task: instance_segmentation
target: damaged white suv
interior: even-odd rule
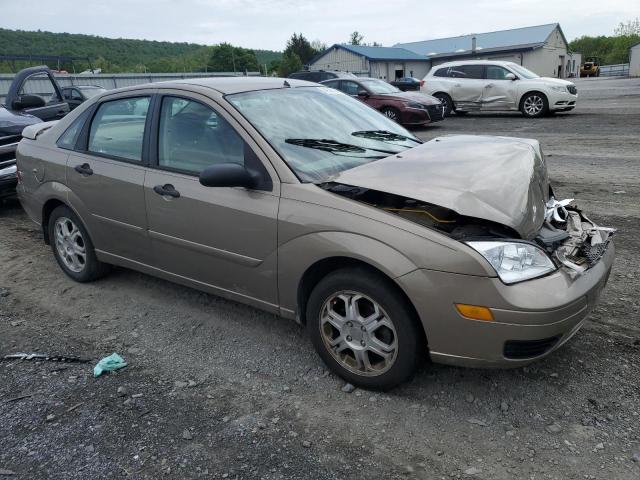
[[[432,68],[425,78],[421,91],[441,99],[447,106],[447,115],[453,110],[458,114],[464,114],[470,111],[521,111],[524,116],[533,118],[543,116],[550,113],[572,110],[576,106],[578,95],[576,86],[571,82],[562,79],[542,77],[516,63],[501,61],[474,60],[445,63]]]

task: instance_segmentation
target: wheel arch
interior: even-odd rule
[[[547,102],[547,106],[549,106],[549,98],[547,94],[546,94],[542,91],[534,89],[530,90],[528,90],[523,93],[520,97],[518,104],[518,109],[521,111],[523,107],[523,102],[527,95],[534,93],[541,95],[545,100]]]
[[[51,198],[45,202],[42,208],[42,228],[44,239],[45,244],[49,245],[51,240],[48,226],[50,217],[52,212],[59,206],[66,206],[70,209],[69,205],[64,202],[58,198]]]

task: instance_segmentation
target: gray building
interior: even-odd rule
[[[403,48],[389,47],[380,47],[356,45],[335,44],[312,59],[309,64],[309,69],[313,71],[322,70],[340,70],[354,73],[360,76],[366,76],[390,81],[407,76],[421,78],[425,76],[430,67],[430,60],[423,55]]]
[[[640,43],[635,45],[630,48],[629,76],[640,77]]]
[[[542,76],[565,78],[579,74],[580,60],[578,56],[569,51],[568,43],[558,22],[545,25],[533,26],[493,32],[472,34],[454,37],[396,44],[395,47],[409,50],[429,59],[431,67],[448,61],[478,59],[485,59],[511,61],[520,64]]]

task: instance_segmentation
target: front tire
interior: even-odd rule
[[[78,217],[69,207],[61,205],[54,209],[49,218],[48,229],[51,245],[55,259],[66,275],[78,282],[88,282],[99,279],[108,272],[109,267],[97,259],[92,242],[86,229]]]
[[[391,281],[379,274],[364,268],[350,268],[336,271],[328,275],[317,284],[310,295],[306,310],[307,328],[316,351],[331,370],[353,385],[369,389],[389,390],[413,376],[420,361],[424,358],[426,351],[422,328],[412,308]]]
[[[453,101],[449,95],[444,93],[435,93],[433,96],[437,98],[444,104],[445,104],[445,117],[450,115],[450,113],[454,110],[454,106]]]
[[[537,92],[531,92],[524,95],[521,101],[520,108],[523,115],[528,118],[537,118],[545,116],[549,112],[548,100],[544,94]]]
[[[388,118],[398,123],[400,123],[400,114],[399,110],[393,107],[385,107],[381,109],[381,113],[382,113]]]

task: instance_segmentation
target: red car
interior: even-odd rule
[[[337,89],[365,103],[398,123],[406,125],[422,125],[443,120],[445,116],[445,105],[438,99],[432,96],[417,92],[404,92],[382,80],[371,78],[341,78],[328,80],[319,83],[329,87]]]

